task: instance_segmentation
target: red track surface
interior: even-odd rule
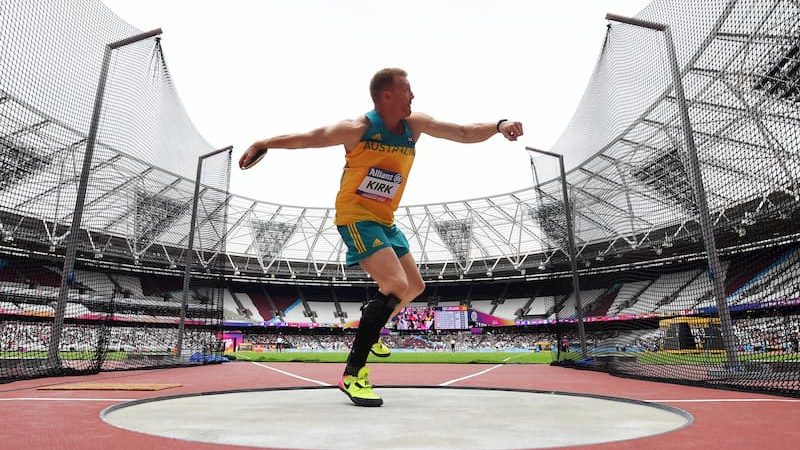
[[[204,367],[107,373],[92,376],[38,379],[0,385],[0,450],[99,450],[120,449],[175,450],[244,449],[240,447],[194,443],[150,436],[118,429],[105,424],[98,416],[101,410],[124,399],[137,399],[179,394],[235,389],[318,385],[255,364],[239,362]],[[689,387],[619,378],[596,372],[582,371],[539,365],[503,365],[483,374],[451,384],[455,386],[495,387],[561,391],[595,394],[661,402],[691,412],[695,423],[683,429],[658,436],[614,443],[577,447],[583,449],[784,449],[794,447],[800,440],[800,401],[762,395]],[[494,367],[489,365],[435,365],[371,364],[373,382],[377,385],[435,385]],[[181,383],[183,387],[154,392],[107,391],[38,391],[37,387],[68,382],[102,381],[124,383]],[[339,364],[271,363],[265,365],[311,379],[335,384],[342,368]],[[711,400],[703,402],[679,402],[675,400]],[[745,399],[761,399],[769,401],[749,402]],[[719,399],[731,399],[736,401],[713,401]]]

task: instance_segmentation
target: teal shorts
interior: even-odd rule
[[[337,227],[340,234],[347,247],[346,266],[353,266],[382,248],[391,247],[399,258],[409,253],[409,244],[406,238],[396,225],[389,227],[374,221],[362,221]]]

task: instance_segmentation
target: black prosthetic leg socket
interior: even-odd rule
[[[373,299],[363,308],[360,322],[352,348],[348,358],[345,373],[349,375],[356,376],[359,370],[365,366],[371,347],[378,339],[381,330],[400,301],[397,297],[391,294],[387,295],[379,293],[377,298]]]

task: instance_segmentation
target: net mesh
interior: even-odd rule
[[[218,353],[222,320],[222,285],[218,268],[224,260],[230,152],[219,153],[204,160],[193,249],[188,248],[196,174],[191,161],[214,150],[190,123],[171,81],[159,35],[111,48],[109,44],[142,33],[115,16],[100,1],[4,1],[0,1],[0,155],[3,171],[0,198],[0,381],[45,375],[94,372],[104,370],[202,363]],[[187,265],[192,270],[187,290],[180,281]],[[70,231],[76,215],[80,215],[79,228]],[[81,183],[86,182],[85,199],[80,198]],[[83,170],[90,149],[89,165]]]
[[[579,255],[580,285],[588,351],[581,354],[574,292],[554,304],[551,318],[558,323],[561,362],[605,369],[619,374],[703,385],[770,391],[792,395],[800,395],[800,338],[797,229],[798,201],[798,109],[796,100],[800,12],[796,3],[780,1],[732,1],[686,2],[654,1],[636,18],[668,25],[675,48],[691,129],[681,121],[682,110],[669,55],[667,33],[619,22],[610,23],[598,63],[577,112],[553,150],[583,163],[568,175]],[[539,186],[556,198],[560,179]],[[700,170],[693,169],[688,135],[692,137]],[[553,259],[554,267],[565,267],[569,260],[564,255]],[[704,211],[710,220],[703,231]]]

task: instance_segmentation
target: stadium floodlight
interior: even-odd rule
[[[541,263],[538,265],[538,269],[542,271],[546,270],[546,265],[544,263]]]
[[[583,310],[580,292],[580,286],[577,268],[577,252],[575,242],[572,209],[569,199],[564,161],[563,155],[526,146],[526,150],[532,152],[552,157],[557,158],[559,165],[563,199],[566,230],[572,274],[572,279],[575,296],[575,301],[582,357],[587,357],[587,350],[585,334],[585,330],[583,322]]]
[[[683,76],[680,69],[674,44],[669,26],[634,18],[630,18],[613,14],[606,14],[607,20],[647,29],[662,33],[665,40],[665,47],[672,76],[675,98],[678,109],[684,142],[688,159],[689,176],[699,218],[701,233],[708,257],[709,269],[708,274],[711,279],[719,317],[721,324],[723,342],[730,368],[737,364],[736,344],[733,332],[733,325],[725,295],[724,278],[725,271],[720,264],[705,188],[694,138],[694,134],[689,115],[687,102],[683,85]]]
[[[491,271],[487,271],[486,274],[487,277],[491,277],[493,276],[493,272]]]

